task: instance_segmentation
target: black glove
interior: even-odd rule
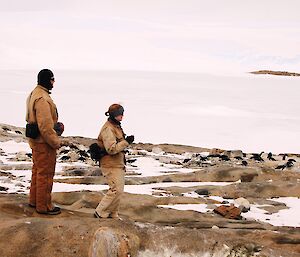
[[[132,134],[131,136],[127,136],[125,139],[129,144],[133,143],[134,140],[134,136]]]
[[[64,124],[60,122],[58,122],[54,125],[54,129],[59,137],[60,136],[61,136],[64,131]]]

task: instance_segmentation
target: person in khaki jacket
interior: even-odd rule
[[[32,126],[37,125],[39,131],[29,139],[29,144],[32,150],[33,165],[29,199],[29,206],[34,207],[38,213],[55,215],[61,213],[60,208],[53,205],[51,201],[51,195],[56,162],[56,150],[67,143],[60,140],[59,136],[63,131],[63,124],[58,122],[58,115],[56,106],[50,96],[50,92],[54,84],[54,76],[51,70],[46,69],[39,71],[38,78],[38,84],[27,99],[27,112],[26,121],[27,119],[26,133],[27,135],[27,126]]]
[[[107,179],[109,189],[96,208],[94,215],[97,218],[109,218],[120,219],[118,214],[121,196],[124,190],[125,161],[125,156],[124,149],[135,140],[133,135],[125,137],[125,135],[121,127],[121,122],[123,118],[124,108],[118,104],[112,104],[109,108],[105,115],[110,117],[103,126],[98,137],[98,143],[99,147],[106,150],[107,154],[100,159],[100,165],[103,176]]]

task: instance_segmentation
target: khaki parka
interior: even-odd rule
[[[53,101],[49,94],[49,91],[45,88],[39,85],[32,91],[32,92],[27,99],[27,110],[26,121],[29,123],[37,123],[39,128],[40,134],[37,139],[29,139],[29,144],[32,149],[34,149],[35,145],[39,143],[46,143],[54,149],[58,149],[61,145],[61,141],[56,133],[54,129],[54,125],[58,120],[58,115],[56,106]]]
[[[103,126],[98,137],[98,145],[106,150],[108,154],[101,158],[100,162],[100,166],[104,168],[125,168],[125,156],[124,149],[129,146],[129,143],[125,140],[125,136],[121,126],[117,124],[112,121],[108,120]]]

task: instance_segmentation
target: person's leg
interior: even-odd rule
[[[32,150],[32,157],[33,163],[32,170],[31,183],[30,188],[29,201],[29,205],[33,207],[36,206],[36,180],[37,176],[36,159],[36,155],[37,155],[36,151]]]
[[[102,199],[96,209],[96,213],[101,217],[105,217],[103,218],[109,217],[110,214],[114,212],[118,212],[119,203],[120,201],[120,197],[123,192],[124,188],[124,169],[117,169],[101,168],[103,174],[107,180],[108,186],[109,184],[109,189],[106,194]]]
[[[56,151],[50,147],[46,144],[38,144],[35,150],[36,152],[36,167],[37,171],[36,186],[36,210],[41,213],[46,212],[53,209],[51,201],[51,195],[55,165]],[[54,161],[54,166],[53,164]]]
[[[113,174],[116,186],[116,195],[112,202],[111,203],[108,209],[109,209],[111,214],[109,215],[113,218],[119,218],[119,214],[118,216],[119,210],[120,202],[122,194],[123,194],[124,190],[125,179],[124,178],[125,168],[123,169],[115,169]]]
[[[52,200],[51,196],[53,185],[53,178],[55,174],[56,158],[56,150],[50,147],[49,148],[49,153],[48,162],[49,172],[47,178],[47,206],[48,210],[52,210],[54,207],[53,203],[52,205]]]

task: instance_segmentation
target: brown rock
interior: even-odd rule
[[[251,174],[245,174],[241,175],[241,182],[252,182],[254,178],[255,177],[259,175],[255,173]]]
[[[240,213],[241,215],[241,210],[238,208],[232,205],[228,206],[222,205],[213,210],[215,211],[214,212],[219,214],[226,218],[231,219],[241,219]]]
[[[112,228],[106,227],[101,227],[95,232],[89,255],[91,257],[125,257],[132,256],[136,255],[137,251],[139,248],[139,238],[133,234],[129,236]]]
[[[214,148],[210,150],[209,153],[210,155],[221,154],[225,151],[224,150],[216,148]]]

